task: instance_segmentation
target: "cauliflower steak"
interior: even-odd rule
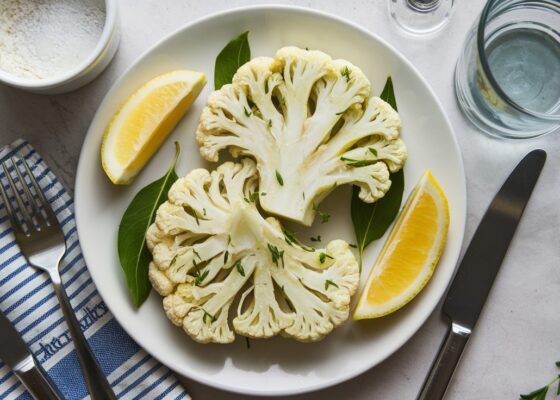
[[[204,169],[196,169],[174,183],[168,194],[168,200],[159,207],[154,223],[147,232],[147,245],[153,256],[149,271],[150,281],[157,292],[164,297],[163,306],[168,318],[198,342],[228,343],[234,341],[234,332],[252,338],[265,338],[280,334],[302,341],[318,341],[348,318],[350,299],[357,288],[359,280],[358,264],[347,243],[341,240],[334,240],[324,249],[311,248],[302,244],[274,218],[263,219],[255,203],[268,196],[257,192],[257,170],[253,160],[246,158],[239,163],[226,162],[211,172]],[[228,318],[230,313],[234,315],[231,326]]]
[[[267,194],[259,202],[266,211],[309,225],[313,222],[317,204],[338,185],[355,184],[361,188],[360,197],[363,201],[371,203],[384,196],[390,187],[389,173],[401,169],[407,157],[406,147],[400,138],[400,119],[397,113],[389,104],[377,97],[370,97],[370,83],[359,68],[344,60],[334,60],[324,53],[291,47],[279,49],[274,58],[257,57],[240,67],[229,84],[212,93],[201,115],[197,133],[197,138],[202,156],[209,161],[218,161],[220,150],[227,148],[234,157],[249,156],[255,159],[259,175],[259,190]]]

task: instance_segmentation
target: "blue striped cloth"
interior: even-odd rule
[[[126,334],[113,317],[97,292],[84,262],[78,240],[73,212],[73,201],[60,183],[34,149],[23,140],[19,140],[0,150],[0,162],[15,154],[25,158],[38,180],[59,220],[65,234],[68,250],[61,266],[63,282],[86,337],[119,399],[150,399],[164,400],[189,399],[188,395],[172,372],[145,352]],[[56,297],[48,276],[27,264],[16,243],[6,215],[5,205],[0,201],[0,309],[12,322],[34,354],[66,398],[70,400],[89,398],[70,336]],[[6,364],[0,361],[0,399],[27,400],[31,397]],[[0,168],[0,182],[7,188],[5,177]]]

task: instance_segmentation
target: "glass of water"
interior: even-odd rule
[[[489,0],[484,9],[477,24],[473,27],[466,40],[463,51],[458,61],[455,72],[455,87],[457,99],[463,111],[473,124],[483,131],[494,136],[512,138],[531,138],[555,131],[560,125],[560,0]]]

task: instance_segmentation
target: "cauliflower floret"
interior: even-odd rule
[[[219,151],[227,148],[234,157],[251,156],[257,163],[260,191],[267,194],[260,201],[262,208],[269,212],[309,225],[313,222],[317,204],[338,185],[355,184],[361,188],[360,199],[371,203],[384,196],[391,186],[389,174],[402,168],[407,156],[406,147],[399,138],[400,119],[397,113],[390,105],[379,98],[370,96],[370,83],[359,68],[344,60],[332,60],[325,52],[304,50],[294,47],[286,47],[279,50],[274,57],[258,57],[240,67],[229,84],[212,93],[201,115],[197,133],[197,138],[202,156],[209,161],[219,161]]]
[[[314,249],[301,244],[273,218],[264,219],[258,211],[257,172],[255,162],[247,158],[236,164],[230,162],[224,163],[213,172],[197,169],[176,181],[170,190],[167,201],[157,209],[155,222],[147,232],[148,246],[154,257],[149,270],[149,276],[155,290],[164,297],[163,306],[168,318],[198,342],[228,343],[234,340],[234,331],[248,337],[265,338],[281,334],[303,341],[319,340],[348,318],[350,298],[358,286],[359,272],[358,264],[347,243],[338,239],[329,243],[325,249]],[[231,305],[238,309],[230,327],[229,317]]]

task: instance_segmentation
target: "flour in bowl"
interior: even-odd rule
[[[104,2],[97,0],[0,0],[0,69],[13,75],[30,79],[43,79],[57,77],[71,70],[85,60],[95,47],[101,36],[106,16]]]

